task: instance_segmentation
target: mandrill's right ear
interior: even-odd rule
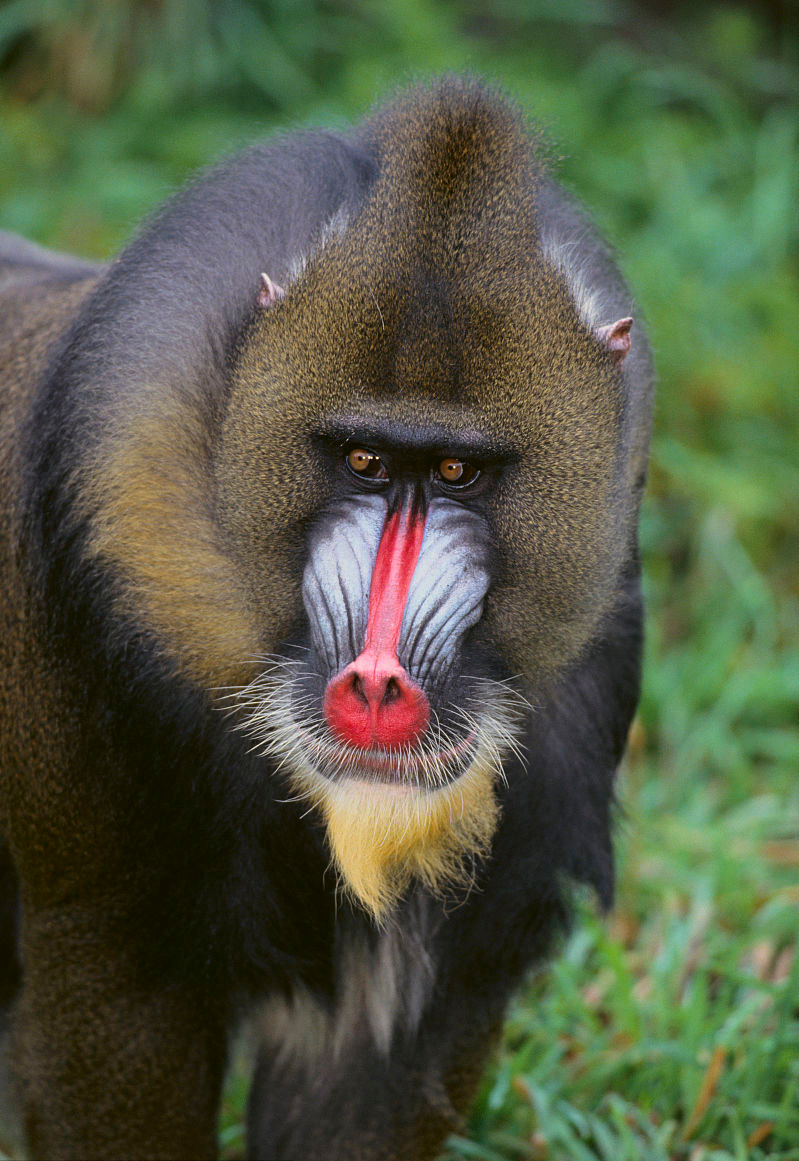
[[[610,324],[594,328],[594,336],[610,353],[614,363],[620,364],[630,350],[631,344],[630,331],[634,321],[632,317],[625,317]]]

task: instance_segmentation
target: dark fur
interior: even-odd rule
[[[4,392],[0,422],[0,481],[4,490],[0,663],[2,825],[15,870],[1,851],[0,997],[9,1004],[19,981],[12,934],[15,880],[20,882],[23,983],[15,1002],[15,1061],[30,1150],[35,1157],[197,1157],[214,1155],[216,1111],[230,1027],[260,997],[301,994],[321,1011],[335,1012],[346,948],[375,948],[383,937],[357,908],[338,898],[322,830],[214,706],[212,686],[249,679],[249,657],[202,641],[218,630],[264,653],[305,638],[298,593],[307,523],[330,497],[323,453],[309,443],[309,415],[340,407],[334,357],[356,308],[348,297],[359,270],[333,246],[308,266],[302,328],[289,351],[306,380],[275,417],[264,414],[261,391],[280,345],[266,346],[270,319],[252,317],[260,270],[289,283],[292,260],[313,251],[324,223],[343,207],[357,243],[381,176],[399,166],[391,214],[439,244],[450,221],[495,206],[471,232],[505,257],[485,267],[493,303],[538,319],[532,359],[544,354],[554,400],[565,396],[574,358],[611,396],[619,374],[570,312],[562,281],[551,291],[564,305],[554,308],[519,272],[535,255],[541,214],[577,243],[589,277],[618,317],[630,312],[629,297],[601,243],[541,170],[514,110],[474,84],[451,81],[401,98],[350,136],[306,133],[261,146],[213,171],[181,194],[102,273],[10,240],[0,244],[0,322]],[[263,1048],[250,1104],[252,1155],[323,1161],[422,1161],[433,1158],[467,1106],[510,995],[566,923],[568,881],[590,883],[606,905],[613,895],[610,821],[613,779],[638,696],[641,625],[635,522],[645,465],[651,379],[645,341],[638,331],[612,422],[586,408],[586,422],[612,462],[613,524],[607,524],[591,493],[566,493],[569,452],[540,449],[535,497],[519,475],[497,498],[498,560],[495,594],[475,644],[498,677],[523,671],[535,707],[526,729],[527,768],[508,762],[500,830],[468,899],[438,901],[417,890],[391,922],[403,934],[404,986],[411,989],[421,942],[435,972],[417,1021],[404,1030],[401,1004],[389,1054],[380,1050],[362,1015],[311,1070],[301,1056]],[[428,280],[415,291],[391,289],[377,231],[362,234],[383,322],[403,316],[392,361],[367,372],[385,382],[386,414],[402,406],[412,422],[459,398],[458,353],[442,359],[442,343],[458,331],[445,285]],[[92,537],[110,509],[109,455],[142,414],[153,433],[153,505],[174,464],[187,505],[168,532],[176,555],[198,540],[185,574],[154,569],[143,581],[135,572],[149,551],[116,529],[96,549]],[[455,146],[419,161],[420,144],[435,121],[450,125]],[[197,584],[209,597],[174,634],[165,592],[183,617]],[[478,323],[491,350],[516,339],[488,317]],[[485,415],[492,432],[505,421],[485,386]],[[463,199],[462,159],[473,155],[472,199]],[[214,572],[217,555],[233,562],[234,585]],[[170,401],[164,437],[151,399]],[[412,282],[413,262],[402,251],[392,259]],[[525,431],[502,432],[528,449]],[[560,532],[558,508],[575,510]],[[131,495],[148,499],[146,478]]]

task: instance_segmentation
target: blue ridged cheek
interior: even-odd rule
[[[443,677],[458,658],[463,635],[480,620],[490,579],[487,530],[481,516],[450,499],[436,498],[429,506],[419,557],[412,578],[402,622],[398,650],[399,659],[411,677],[424,687]],[[388,508],[384,497],[365,495],[343,501],[339,510],[313,533],[303,580],[303,598],[310,628],[312,645],[330,675],[336,674],[359,655],[364,646],[368,617],[371,579]]]
[[[413,678],[424,687],[442,676],[457,660],[463,635],[480,619],[489,583],[487,530],[480,515],[449,499],[437,498],[429,507],[419,558],[413,575],[400,633],[399,658]]]
[[[387,510],[386,500],[381,496],[364,495],[344,501],[312,535],[308,562],[304,571],[302,594],[310,628],[312,646],[326,666],[329,676],[337,673],[358,655],[363,647],[368,617],[368,601],[372,574]]]

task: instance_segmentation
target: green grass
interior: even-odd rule
[[[799,34],[788,4],[778,27],[755,5],[677,5],[666,22],[613,0],[494,0],[390,0],[379,6],[339,0],[212,5],[85,2],[78,18],[68,0],[19,0],[0,8],[0,224],[64,248],[102,257],[121,244],[137,221],[195,167],[281,124],[344,124],[400,78],[468,67],[501,81],[545,126],[563,178],[580,193],[617,247],[649,324],[661,377],[650,485],[642,526],[649,617],[645,691],[620,789],[618,904],[609,920],[597,918],[586,899],[564,953],[520,995],[468,1127],[448,1144],[447,1161],[667,1161],[799,1159],[799,590]],[[237,1072],[228,1086],[222,1133],[225,1157],[242,1156],[245,1079]]]

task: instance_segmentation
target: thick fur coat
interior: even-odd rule
[[[349,134],[298,133],[255,148],[203,176],[160,211],[113,263],[102,269],[4,237],[0,244],[0,772],[1,998],[14,1022],[10,1049],[30,1152],[36,1157],[213,1157],[217,1108],[230,1034],[245,1014],[260,1032],[250,1111],[252,1156],[320,1161],[420,1161],[434,1157],[467,1108],[510,996],[567,922],[569,883],[588,883],[610,903],[612,786],[638,696],[641,624],[636,527],[651,416],[651,371],[645,338],[636,323],[629,355],[618,365],[594,336],[597,328],[636,312],[611,256],[570,198],[548,177],[537,140],[512,105],[475,82],[450,79],[403,93]],[[336,465],[347,422],[358,437],[401,428],[432,447],[479,437],[497,481],[476,503],[490,576],[480,618],[457,648],[462,677],[517,691],[506,738],[486,726],[496,753],[473,798],[459,800],[473,830],[450,850],[454,796],[434,827],[411,813],[374,904],[368,883],[383,873],[379,842],[359,824],[358,808],[337,808],[322,778],[311,793],[280,727],[281,664],[318,672],[302,584],[309,551],[351,486]],[[287,291],[274,310],[256,308],[261,270]]]

